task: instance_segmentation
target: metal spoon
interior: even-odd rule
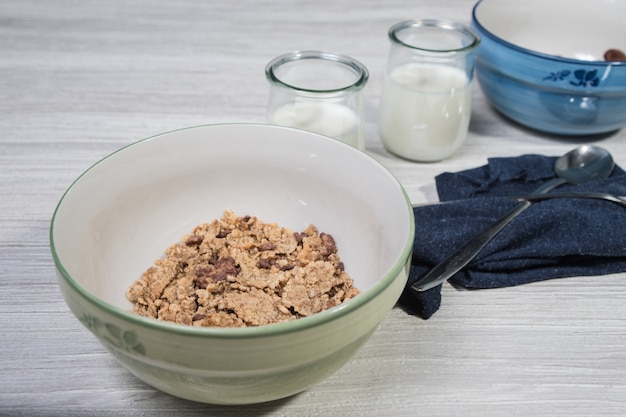
[[[558,177],[548,182],[534,191],[533,195],[543,194],[562,184],[569,183],[577,185],[608,177],[612,171],[615,165],[611,154],[603,148],[595,146],[584,145],[574,149],[557,159],[554,169]],[[411,286],[412,290],[419,292],[425,291],[434,287],[445,281],[468,264],[487,244],[495,236],[511,221],[532,204],[530,200],[522,200],[515,208],[476,236],[437,265]]]
[[[542,201],[552,199],[573,198],[592,199],[596,199],[603,200],[615,203],[622,206],[622,207],[626,208],[626,196],[621,196],[605,193],[552,193],[554,194],[531,195],[517,198],[521,201],[526,200],[531,202]]]

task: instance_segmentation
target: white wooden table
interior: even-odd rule
[[[434,176],[443,171],[455,171],[484,164],[488,156],[512,156],[531,152],[557,156],[581,143],[581,139],[555,138],[519,127],[493,112],[476,88],[470,135],[461,151],[449,161],[431,164],[409,163],[390,156],[382,147],[376,129],[381,79],[388,49],[387,28],[395,22],[414,17],[448,18],[469,24],[473,0],[399,0],[237,1],[151,0],[141,1],[1,0],[0,15],[0,416],[439,416],[624,416],[626,407],[626,274],[557,280],[504,289],[466,292],[444,286],[442,309],[427,322],[394,309],[359,354],[329,379],[294,397],[272,403],[241,407],[220,407],[189,402],[158,392],[124,371],[67,309],[58,289],[48,245],[48,225],[57,200],[74,179],[94,162],[120,147],[142,138],[181,127],[220,122],[264,122],[268,88],[264,75],[265,63],[279,54],[300,49],[319,49],[354,56],[368,67],[372,76],[366,88],[367,151],[397,175],[414,202],[434,201]],[[626,166],[626,130],[592,140],[612,151],[618,163]]]

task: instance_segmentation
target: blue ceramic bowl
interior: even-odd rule
[[[626,14],[626,2],[607,0],[574,3],[564,0],[481,0],[473,8],[472,27],[482,37],[476,60],[476,76],[485,96],[494,108],[511,119],[530,128],[553,134],[575,136],[608,133],[626,126],[626,61],[605,61],[605,53],[611,49],[626,52],[626,26],[623,19]]]

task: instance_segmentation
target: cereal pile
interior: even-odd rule
[[[167,249],[165,257],[157,260],[128,290],[127,297],[134,305],[134,312],[140,315],[192,326],[229,327],[256,326],[287,321],[311,315],[337,305],[359,293],[354,287],[339,258],[333,236],[319,232],[313,224],[300,233],[281,227],[274,223],[268,224],[250,216],[240,217],[227,210],[222,219],[199,225],[180,242]]]

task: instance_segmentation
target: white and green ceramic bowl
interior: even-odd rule
[[[327,137],[295,129],[267,125],[229,124],[196,127],[170,132],[133,143],[98,162],[77,179],[62,197],[51,221],[50,242],[61,290],[70,309],[126,369],[156,388],[179,397],[206,403],[239,404],[268,401],[298,393],[339,369],[362,346],[396,302],[406,283],[414,233],[414,220],[411,205],[401,185],[384,167],[359,150]],[[300,231],[310,224],[334,236],[345,267],[362,293],[341,305],[321,313],[290,322],[250,328],[200,328],[174,324],[134,315],[125,296],[128,287],[172,244],[198,224],[221,217],[226,208]]]

